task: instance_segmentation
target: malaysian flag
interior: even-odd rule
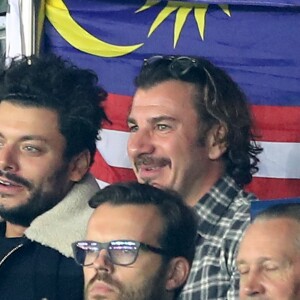
[[[97,73],[101,84],[110,94],[105,108],[113,124],[105,124],[101,134],[102,139],[97,144],[96,160],[91,170],[101,186],[118,181],[131,180],[135,178],[126,153],[126,146],[128,135],[126,120],[134,90],[133,81],[141,66],[143,59],[155,54],[194,55],[204,56],[220,67],[225,69],[244,91],[248,97],[255,117],[257,128],[264,151],[260,156],[260,170],[247,189],[253,192],[261,199],[283,198],[300,196],[300,40],[299,36],[300,20],[300,5],[297,0],[284,1],[274,0],[246,1],[228,0],[226,4],[218,4],[219,1],[165,1],[153,0],[149,1],[109,0],[47,0],[45,10],[46,15],[43,38],[45,52],[53,52],[71,60],[80,67],[91,69]]]

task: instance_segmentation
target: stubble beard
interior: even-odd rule
[[[113,298],[107,298],[106,296],[100,295],[90,298],[88,294],[89,289],[94,282],[98,280],[105,282],[115,287],[119,292],[118,297],[112,299],[119,300],[165,300],[165,285],[166,271],[166,267],[163,263],[162,265],[154,276],[146,279],[137,287],[134,286],[134,282],[129,286],[125,286],[120,282],[112,279],[111,275],[104,273],[99,273],[94,276],[87,285],[85,289],[84,300],[96,300],[111,299]]]
[[[42,186],[35,187],[33,183],[21,178],[16,182],[27,182],[24,187],[28,189],[30,195],[25,203],[18,206],[17,207],[7,208],[0,204],[0,215],[4,220],[9,222],[13,224],[20,225],[24,227],[29,227],[32,221],[37,217],[52,208],[62,200],[66,193],[64,187],[61,183],[66,182],[67,167],[65,164],[57,170],[47,179],[48,189],[50,191],[44,191]],[[7,179],[11,179],[11,176],[7,175]],[[5,197],[5,195],[1,195],[1,197]]]

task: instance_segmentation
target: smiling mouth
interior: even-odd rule
[[[154,171],[160,169],[161,167],[156,166],[154,167],[144,166],[141,168],[139,169],[142,169],[146,171]]]
[[[18,187],[22,185],[9,181],[5,181],[7,180],[0,179],[0,185],[2,185],[8,187]]]
[[[147,165],[140,165],[137,170],[140,175],[148,177],[148,176],[152,177],[153,176],[157,176],[165,166],[161,166],[156,165],[151,166]]]
[[[10,183],[12,182],[5,181],[0,179],[0,184],[1,184],[5,186],[15,186],[15,184]]]
[[[162,163],[150,164],[141,164],[136,166],[138,172],[147,172],[151,173],[152,172],[154,173],[159,171],[168,166],[170,166],[170,164],[166,162]]]
[[[24,187],[23,185],[12,181],[8,181],[3,179],[0,179],[0,197],[2,198],[11,197],[16,195],[16,193],[23,191]]]
[[[9,171],[4,171],[0,169],[0,186],[10,188],[10,187],[13,188],[13,187],[18,188],[26,188],[30,190],[34,188],[33,184],[28,180],[13,173],[7,172]]]

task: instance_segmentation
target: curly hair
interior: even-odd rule
[[[70,62],[52,54],[38,56],[34,55],[30,57],[14,58],[7,69],[3,63],[0,78],[0,101],[8,101],[18,105],[50,109],[57,112],[60,132],[64,137],[66,141],[66,148],[64,154],[65,159],[69,159],[86,149],[88,149],[91,155],[91,165],[93,161],[96,148],[96,141],[98,137],[98,132],[102,125],[103,121],[108,121],[107,117],[101,104],[107,97],[107,93],[103,88],[98,85],[98,77],[94,72],[78,68]]]
[[[223,156],[226,168],[226,172],[235,180],[238,185],[243,186],[251,182],[253,174],[258,171],[258,165],[259,160],[257,155],[262,152],[262,148],[255,141],[256,136],[253,131],[254,126],[250,109],[245,95],[238,86],[226,72],[206,59],[201,57],[179,56],[154,56],[145,61],[140,73],[135,79],[135,85],[137,89],[148,89],[163,82],[171,80],[177,80],[187,82],[193,84],[196,88],[197,92],[194,99],[194,105],[197,112],[199,124],[199,144],[204,145],[209,130],[215,125],[220,125],[224,127],[226,134],[222,139],[218,139],[217,143],[226,143],[227,149]]]

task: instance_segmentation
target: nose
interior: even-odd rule
[[[17,160],[15,151],[13,147],[9,145],[2,145],[0,148],[0,169],[6,171],[16,171],[17,169],[18,163],[17,165]]]
[[[99,253],[98,257],[96,259],[93,264],[94,268],[99,271],[102,271],[110,273],[113,271],[114,266],[109,257],[107,250],[103,249],[99,252]]]
[[[139,129],[138,131],[130,133],[128,140],[127,149],[129,158],[132,160],[137,157],[141,154],[150,154],[154,152],[155,148],[155,146],[153,142],[153,139],[149,130],[143,130]]]
[[[259,273],[257,272],[251,272],[250,270],[249,274],[247,274],[246,278],[241,278],[240,285],[240,299],[249,299],[246,297],[253,297],[261,295],[263,295],[265,291],[264,285],[261,277]]]

